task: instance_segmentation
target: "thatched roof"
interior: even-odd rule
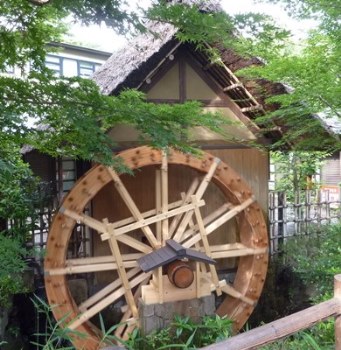
[[[159,62],[159,57],[162,57],[171,47],[175,45],[174,38],[176,30],[172,25],[155,23],[150,26],[150,30],[158,34],[145,33],[137,37],[126,46],[112,55],[94,74],[92,78],[99,86],[103,94],[109,95],[116,92],[123,83],[125,87],[136,88],[141,78],[140,70],[146,70],[146,66],[152,67]]]
[[[212,65],[209,55],[204,51],[198,51],[193,45],[186,43],[180,43],[176,38],[177,29],[167,23],[149,23],[150,32],[140,35],[130,42],[127,46],[116,52],[94,73],[93,78],[100,88],[103,94],[114,95],[126,88],[141,88],[156,71],[160,68],[167,58],[171,57],[181,47],[185,47],[188,52],[192,53],[192,57],[211,77],[215,82],[240,108],[245,118],[241,121],[247,125],[254,134],[262,135],[271,142],[281,139],[288,128],[280,120],[265,128],[257,126],[253,120],[264,112],[278,108],[278,106],[265,104],[265,97],[289,92],[285,84],[269,82],[265,80],[249,81],[237,78],[234,72],[254,64],[264,64],[258,58],[246,58],[239,55],[231,49],[217,47],[221,54],[221,62]],[[171,0],[175,2],[198,6],[201,11],[210,12],[223,11],[218,1],[212,0],[208,1],[194,0]],[[322,124],[326,131],[330,133],[331,129]]]
[[[147,25],[149,32],[140,35],[133,40],[126,46],[112,55],[93,75],[93,79],[99,86],[103,94],[110,95],[120,90],[120,87],[131,88],[137,88],[143,77],[143,73],[147,67],[153,67],[159,63],[160,57],[164,57],[168,52],[178,44],[175,37],[177,30],[174,26],[166,23],[158,23],[154,22]],[[169,3],[178,3],[197,6],[201,11],[210,12],[216,12],[223,11],[218,0],[173,0]]]

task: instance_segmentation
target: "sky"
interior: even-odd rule
[[[227,13],[234,14],[246,12],[262,12],[273,16],[278,24],[293,31],[297,39],[304,37],[307,30],[314,26],[314,22],[310,20],[300,21],[295,20],[289,17],[281,7],[277,4],[267,4],[254,3],[254,0],[222,0],[221,2],[222,6]],[[124,37],[116,35],[113,30],[104,26],[91,26],[87,27],[77,24],[71,26],[71,35],[68,40],[76,44],[81,43],[86,46],[105,51],[112,52],[122,47],[126,43],[126,39]],[[129,2],[132,6],[136,6],[137,1],[140,6],[146,6],[151,1],[147,0],[131,0]]]

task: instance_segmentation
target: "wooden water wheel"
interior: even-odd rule
[[[266,275],[268,242],[266,226],[261,210],[248,186],[235,171],[218,159],[207,153],[198,158],[172,150],[168,154],[146,147],[126,150],[120,154],[126,165],[133,169],[135,175],[119,175],[110,168],[100,165],[95,166],[80,179],[67,196],[53,221],[48,238],[45,262],[45,278],[47,295],[57,321],[63,319],[66,326],[87,335],[87,340],[75,337],[74,344],[77,348],[90,350],[100,348],[100,331],[92,322],[95,316],[109,306],[121,302],[120,309],[122,313],[118,322],[126,322],[116,329],[116,335],[123,337],[138,325],[138,300],[153,295],[157,303],[200,297],[213,292],[221,302],[216,311],[220,315],[226,315],[234,320],[234,330],[240,329],[251,314],[260,295]],[[216,261],[215,265],[200,261],[190,262],[194,277],[191,287],[179,288],[169,283],[164,265],[147,272],[142,270],[139,264],[140,259],[164,247],[169,239],[184,248],[199,252]],[[68,246],[75,223],[82,223],[90,228],[93,235],[94,252],[90,258],[68,259]],[[105,275],[105,285],[77,306],[69,289],[69,279],[80,274],[96,276],[93,281],[104,281],[100,276]],[[84,214],[84,208],[90,203],[94,203],[93,215]]]

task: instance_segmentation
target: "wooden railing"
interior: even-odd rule
[[[334,298],[303,310],[265,325],[238,335],[221,342],[203,348],[200,350],[240,350],[257,349],[262,346],[273,342],[297,332],[308,328],[331,317],[335,317],[335,350],[341,350],[341,274],[334,276]]]

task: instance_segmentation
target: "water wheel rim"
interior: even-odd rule
[[[260,207],[256,202],[252,202],[248,207],[239,213],[240,243],[262,250],[262,253],[240,257],[238,267],[233,286],[248,300],[252,300],[256,302],[260,295],[266,275],[268,259],[266,251],[268,239],[265,221]],[[76,212],[81,213],[88,202],[92,200],[104,185],[112,181],[106,172],[104,166],[98,164],[76,183],[72,192],[64,199],[63,207]],[[46,271],[65,265],[66,256],[65,247],[68,243],[75,220],[66,217],[60,211],[54,218],[48,238],[45,265]],[[66,275],[52,276],[47,274],[45,278],[46,290],[49,304],[59,306],[53,308],[53,314],[57,320],[65,319],[65,315],[69,315],[66,320],[77,318],[80,313],[70,294],[67,284]],[[226,164],[220,163],[211,180],[216,184],[229,200],[237,205],[242,203],[251,198],[252,192],[243,179]],[[126,165],[133,170],[153,165],[162,165],[162,156],[161,152],[148,147],[126,150],[120,154]],[[234,320],[234,330],[240,329],[246,321],[253,310],[255,305],[227,295],[224,301],[217,310],[218,315],[227,315]],[[182,165],[196,170],[202,173],[206,173],[216,158],[205,152],[200,159],[172,150],[169,155],[168,160],[169,164]],[[88,335],[86,342],[75,338],[74,344],[80,347],[86,344],[86,349],[96,349],[98,346],[99,332],[90,322],[85,322],[76,329],[80,332]],[[76,199],[74,193],[79,194]]]

